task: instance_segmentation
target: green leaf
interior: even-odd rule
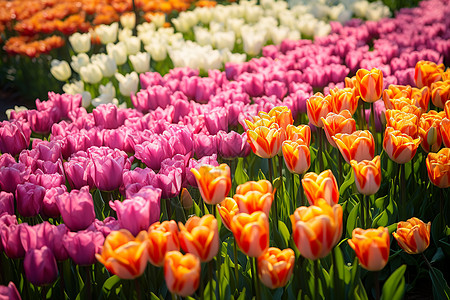
[[[343,195],[346,190],[353,184],[354,180],[353,170],[350,170],[344,178],[344,181],[341,185],[339,189],[339,194],[342,195]]]
[[[376,228],[380,226],[386,227],[389,224],[391,224],[396,221],[397,213],[397,205],[394,200],[391,199],[388,205],[385,210],[382,211],[379,215],[375,217],[372,223],[372,228]]]
[[[246,291],[245,286],[237,299],[238,300],[242,300],[246,299]]]
[[[450,289],[442,273],[439,269],[432,267],[429,273],[432,281],[433,287],[433,293],[434,299],[450,299]]]
[[[360,204],[358,202],[353,208],[350,213],[347,220],[347,235],[351,237],[353,229],[357,227],[357,220],[359,209]]]
[[[264,180],[266,179],[265,175],[261,169],[259,169],[258,176],[258,180]]]
[[[96,190],[94,194],[93,200],[94,202],[94,208],[95,214],[97,219],[102,220],[104,220],[105,219],[103,211],[105,206],[105,204],[100,191],[98,190]]]
[[[356,287],[355,286],[354,295],[354,299],[361,300],[368,300],[368,297],[364,287],[362,283],[360,278],[358,278],[358,283]]]
[[[381,300],[393,300],[402,299],[405,292],[405,281],[404,274],[406,270],[406,265],[402,265],[402,266],[392,273],[383,286]]]
[[[239,185],[249,181],[249,177],[245,170],[244,169],[244,162],[243,158],[239,158],[238,161],[235,172],[234,177],[236,185]]]
[[[121,279],[116,275],[113,275],[105,281],[102,288],[102,292],[109,296],[110,292],[116,288],[121,283]]]

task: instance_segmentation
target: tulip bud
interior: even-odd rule
[[[58,274],[58,270],[55,258],[51,250],[48,247],[44,246],[39,249],[31,249],[26,253],[23,265],[24,267],[25,275],[28,281],[30,281],[33,285],[37,286],[48,285],[54,282],[57,278]]]
[[[164,259],[167,252],[174,251],[178,251],[180,248],[180,244],[178,236],[178,227],[174,219],[169,221],[165,221],[161,223],[157,222],[153,223],[149,228],[147,233],[147,237],[149,242],[148,251],[149,262],[155,266],[161,267],[164,263]]]
[[[231,223],[231,230],[239,247],[243,253],[250,257],[259,257],[269,248],[269,223],[267,215],[259,210],[259,212],[255,212],[250,215],[245,213],[240,213],[234,216]]]
[[[431,223],[429,222],[426,224],[418,218],[414,217],[404,222],[399,222],[397,225],[397,231],[392,234],[396,239],[399,246],[409,254],[416,254],[424,252],[428,247],[430,243],[430,235]]]
[[[430,127],[430,128],[427,134],[426,140],[428,144],[434,146],[432,145],[436,144],[438,136],[437,135],[437,131],[436,127]]]
[[[12,282],[13,281],[9,282],[8,286],[4,286],[0,285],[0,299],[9,300],[21,300],[21,297],[14,283]]]
[[[72,73],[69,64],[65,61],[64,60],[60,61],[55,59],[51,61],[51,66],[50,71],[51,73],[57,80],[61,81],[65,81],[69,79],[71,77]]]
[[[258,259],[258,275],[263,284],[272,289],[274,289],[285,286],[292,276],[293,271],[295,263],[295,254],[293,250],[289,248],[282,250],[272,247],[262,255]]]
[[[125,13],[120,16],[120,22],[123,27],[128,29],[132,29],[135,27],[136,23],[136,15],[133,13]]]
[[[76,32],[70,36],[69,37],[69,41],[73,49],[76,53],[84,53],[89,51],[91,47],[91,37],[90,33],[86,33],[84,34]]]
[[[102,77],[103,79],[103,74],[99,66],[95,64],[90,63],[90,64],[81,67],[80,70],[80,76],[83,81],[91,84],[95,84],[101,81]]]
[[[192,167],[191,171],[194,175],[196,179],[200,192],[205,203],[214,205],[219,203],[223,201],[229,193],[231,186],[230,168],[226,164],[222,164],[218,167],[214,167],[209,165],[204,165],[197,169]]]
[[[125,43],[123,42],[117,42],[119,43],[115,44],[110,43],[106,45],[106,48],[108,55],[112,57],[115,61],[118,66],[123,65],[127,60],[127,47]]]
[[[140,52],[134,55],[130,55],[129,58],[133,66],[133,69],[138,73],[144,73],[149,71],[150,69],[150,54],[146,52]]]
[[[359,192],[365,195],[372,195],[376,193],[379,189],[381,184],[381,173],[380,156],[376,156],[372,161],[364,160],[358,163],[354,159],[350,162],[354,172],[355,178],[355,183]]]
[[[125,76],[119,73],[114,74],[116,78],[119,82],[119,88],[120,92],[123,96],[130,97],[131,94],[135,94],[138,90],[139,78],[136,72],[132,72],[130,73],[125,75]]]
[[[115,22],[110,25],[103,25],[105,24],[100,25],[95,28],[95,34],[97,35],[100,40],[102,44],[106,44],[113,43],[117,40],[118,24],[119,23]]]
[[[104,77],[108,78],[114,75],[117,71],[117,66],[115,61],[112,57],[105,54],[96,54],[98,55],[93,55],[91,58],[92,63],[98,66],[100,69]],[[112,84],[111,82],[108,83]],[[112,96],[115,96],[115,92],[114,95]]]
[[[164,275],[167,287],[170,292],[181,296],[182,297],[186,297],[193,294],[197,289],[199,285],[201,269],[200,261],[198,257],[189,253],[184,255],[177,251],[171,251],[166,254],[164,264]]]
[[[434,153],[430,152],[426,159],[426,164],[427,168],[428,176],[431,182],[435,185],[441,188],[446,188],[450,187],[450,148],[442,148],[438,153]]]
[[[181,194],[181,202],[184,209],[190,209],[193,205],[193,200],[189,192],[186,188],[183,188]]]
[[[124,40],[124,42],[126,46],[126,54],[131,55],[133,55],[137,53],[141,50],[141,41],[138,37],[132,36]]]
[[[86,229],[90,224],[94,221],[95,217],[94,205],[92,196],[89,191],[89,187],[85,186],[79,190],[72,190],[70,193],[66,192],[64,194],[56,196],[56,202],[64,222],[69,229],[75,231]]]
[[[369,271],[379,271],[385,267],[389,258],[390,245],[390,241],[388,229],[380,226],[378,229],[372,229],[364,230],[360,228],[355,228],[352,233],[352,239],[348,240],[349,245],[355,252],[362,266]]]

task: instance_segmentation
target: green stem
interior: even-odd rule
[[[171,201],[170,199],[166,199],[166,208],[168,220],[171,220],[172,215],[171,208]]]
[[[304,206],[306,205],[306,201],[304,199],[304,192],[302,182],[300,175],[299,176],[299,187],[298,192],[300,195],[300,206]]]
[[[368,196],[364,195],[364,199],[366,211],[366,224],[365,229],[367,229],[371,227],[370,210],[370,198]]]
[[[273,214],[276,228],[278,229],[278,203],[277,198],[278,197],[274,196],[274,207]],[[269,180],[273,185],[273,163],[272,158],[270,158],[268,159],[269,171]]]
[[[295,191],[295,173],[291,173],[291,179],[292,195],[292,202],[291,209],[292,207],[292,205],[295,206],[297,205],[297,199]],[[292,214],[295,209],[295,208],[290,210]]]
[[[331,254],[333,269],[333,292],[336,297],[339,298],[338,288],[339,282],[337,268],[338,267],[336,263],[336,247],[339,247],[337,246],[332,249]]]
[[[255,274],[256,292],[256,298],[257,300],[261,299],[261,287],[258,272],[258,265],[257,258],[255,257],[253,257],[255,269]]]
[[[400,219],[402,220],[406,220],[406,190],[405,171],[405,164],[401,164],[400,180],[401,194],[400,213]]]
[[[319,259],[317,259],[313,261],[314,267],[314,293],[313,298],[314,300],[318,300],[319,298]]]
[[[380,298],[380,288],[379,275],[379,271],[375,271],[375,292],[376,298],[374,299],[379,300]]]
[[[234,267],[235,275],[236,285],[236,289],[239,290],[239,275],[238,268],[239,264],[237,254],[237,246],[236,239],[233,239],[234,243],[233,245],[234,257],[234,262],[235,266]]]
[[[339,183],[338,181],[339,186],[342,185],[343,181],[343,173],[342,168],[343,164],[342,160],[342,156],[338,149],[339,148],[336,148],[337,152],[338,160],[338,173]]]
[[[317,127],[318,139],[318,152],[319,164],[320,172],[324,170],[323,159],[323,154],[322,156],[323,148],[323,143],[322,128]]]
[[[137,295],[137,299],[139,300],[142,299],[141,294],[141,290],[139,282],[139,278],[137,278],[133,281],[135,282],[135,287]]]
[[[85,267],[86,275],[86,292],[85,299],[92,299],[91,286],[91,270],[90,266],[86,266],[88,267]]]
[[[213,298],[213,262],[212,260],[208,263],[209,279],[210,284],[209,291],[209,299],[212,300]]]
[[[372,133],[375,138],[374,139],[375,151],[375,155],[378,153],[377,136],[375,124],[375,117],[374,102],[370,103],[371,111],[370,116],[370,120]]]
[[[250,261],[251,270],[252,282],[252,286],[255,297],[256,295],[256,300],[260,300],[260,292],[258,288],[259,280],[258,282],[257,276],[258,276],[256,271],[254,270],[257,270],[257,265],[256,258],[252,257],[248,257],[248,258]]]
[[[216,285],[218,292],[218,299],[221,299],[221,291],[219,281],[221,277],[220,278],[221,266],[221,246],[219,246],[219,250],[216,259],[216,265],[217,273],[216,278],[217,280]],[[215,212],[215,209],[214,210]]]
[[[64,273],[63,262],[58,262],[59,271],[60,279],[60,299],[65,299],[65,290]]]
[[[365,210],[364,205],[365,207],[364,200],[364,195],[360,195],[363,197],[360,197],[360,217],[361,225],[362,229],[366,229],[365,226]]]

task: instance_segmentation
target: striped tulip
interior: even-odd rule
[[[312,172],[305,174],[301,182],[307,198],[310,205],[316,205],[317,201],[321,199],[325,200],[330,206],[337,204],[339,200],[339,191],[336,179],[331,171],[332,170],[326,170],[318,175],[316,173]]]
[[[427,110],[430,97],[430,90],[426,85],[420,89],[406,85],[408,86],[398,85],[389,85],[389,88],[383,91],[383,100],[387,109],[394,109],[392,102],[395,99],[405,98],[410,99],[415,101],[414,105],[424,110]]]
[[[163,266],[165,254],[170,251],[178,251],[180,247],[178,236],[178,228],[177,223],[173,220],[169,220],[171,221],[157,222],[152,224],[149,228],[147,234],[147,238],[149,242],[148,251],[149,262],[153,265],[159,267]]]
[[[227,229],[231,231],[231,225],[230,225],[233,218],[238,212],[239,214],[239,209],[237,204],[235,200],[233,198],[227,197],[226,199],[219,204],[217,204],[217,207],[223,224]]]
[[[201,218],[196,216],[190,217],[184,226],[181,222],[178,223],[180,231],[179,234],[180,245],[184,252],[193,254],[199,257],[202,262],[208,262],[218,253],[219,247],[219,237],[217,221],[213,215],[208,214]]]
[[[408,135],[414,138],[418,138],[418,133],[419,119],[416,115],[397,110],[392,110],[390,109],[385,112],[387,124],[386,122],[386,127],[391,127],[402,132],[403,133]]]
[[[356,129],[356,121],[352,118],[352,114],[347,110],[343,110],[337,114],[332,112],[327,114],[326,118],[321,118],[324,126],[324,130],[328,141],[332,146],[336,148],[337,146],[335,142],[331,137],[339,133],[344,133],[349,134],[353,133]]]
[[[255,212],[250,215],[245,213],[240,213],[233,217],[231,225],[232,232],[239,247],[243,253],[250,257],[260,257],[269,247],[269,221],[267,215],[262,212]]]
[[[355,178],[355,183],[358,190],[361,194],[368,195],[372,195],[376,193],[379,189],[381,184],[381,171],[380,156],[376,156],[373,160],[364,160],[358,163],[354,160],[351,161],[351,165],[353,169]]]
[[[308,147],[310,146],[311,134],[311,130],[309,126],[307,125],[300,125],[298,126],[288,125],[286,129],[286,140],[296,141],[300,138]]]
[[[432,183],[437,186],[441,188],[446,188],[450,187],[450,148],[443,148],[437,153],[429,153],[426,160],[426,164],[429,178]]]
[[[436,111],[431,110],[427,113],[423,113],[419,121],[419,135],[422,139],[421,145],[423,150],[427,152],[434,152],[439,150],[441,146],[442,142],[442,138],[439,130],[441,122],[445,115],[444,112],[437,113]]]
[[[352,233],[352,239],[348,240],[349,245],[355,252],[362,266],[369,271],[379,271],[384,268],[387,263],[389,257],[390,241],[388,229],[380,226],[378,229],[370,229],[364,230],[360,228],[355,228]]]
[[[262,126],[258,127],[253,130],[247,130],[247,137],[251,147],[254,153],[258,156],[265,158],[271,158],[278,154],[281,149],[281,145],[284,140],[284,133],[282,129],[276,122],[269,127],[271,128]]]
[[[436,63],[428,61],[420,61],[416,63],[415,69],[414,80],[418,88],[421,88],[425,86],[431,87],[431,84],[438,81],[442,79],[442,74],[445,68],[444,64],[437,65]]]
[[[236,193],[233,197],[237,204],[239,208],[239,212],[243,213],[252,214],[253,212],[260,211],[264,212],[267,215],[269,215],[270,210],[274,197],[272,185],[268,180],[261,180],[257,182],[250,181],[240,185],[236,188]]]
[[[282,250],[274,247],[270,247],[265,253],[258,258],[258,275],[263,284],[269,288],[274,289],[285,286],[289,280],[292,276],[294,267],[295,258],[295,254],[293,250],[289,248]]]
[[[414,156],[421,142],[421,138],[414,139],[410,136],[399,131],[391,127],[387,127],[384,136],[383,147],[390,159],[399,164],[403,164],[409,162]]]
[[[374,139],[370,131],[366,130],[357,130],[350,134],[342,134],[338,133],[332,137],[335,142],[337,147],[347,163],[350,163],[351,160],[355,160],[358,162],[364,160],[372,160],[374,156],[375,146]]]
[[[435,106],[440,108],[443,109],[446,103],[450,98],[450,80],[446,80],[448,81],[441,81],[435,82],[431,84],[431,98],[432,102]]]
[[[288,125],[292,125],[294,121],[292,115],[291,111],[288,107],[284,106],[278,106],[271,109],[268,114],[271,117],[275,117],[278,125],[285,130]]]
[[[440,126],[440,131],[443,143],[444,143],[445,147],[450,148],[450,121],[448,118],[444,118],[441,123]]]
[[[342,221],[343,212],[342,207],[338,204],[331,206],[325,201],[321,199],[314,205],[307,207],[303,206],[296,209],[293,215],[290,216],[292,224],[294,241],[298,249],[303,256],[309,259],[314,260],[322,258],[328,255],[332,248],[337,244],[341,237],[343,228]]]
[[[356,111],[358,104],[358,99],[355,92],[356,88],[345,88],[341,89],[337,88],[330,89],[330,93],[332,97],[331,104],[332,102],[332,109],[334,113],[339,114],[342,110],[347,110],[353,115]]]
[[[189,253],[183,254],[178,251],[171,251],[166,254],[164,264],[164,276],[168,290],[172,293],[184,297],[190,296],[197,290],[200,281],[201,265],[198,257]]]
[[[397,225],[397,231],[393,233],[393,235],[397,241],[398,245],[409,254],[416,254],[424,252],[428,247],[430,243],[430,235],[431,223],[429,222],[426,224],[418,218],[414,217],[404,222],[399,222]]]
[[[319,127],[324,127],[322,122],[321,117],[325,117],[328,113],[332,111],[331,99],[331,95],[324,96],[322,93],[318,92],[312,96],[307,100],[307,113],[309,120],[314,126]]]
[[[219,203],[223,201],[229,193],[231,189],[231,182],[230,169],[227,164],[221,164],[220,166],[216,167],[209,165],[203,165],[197,169],[192,167],[191,171],[194,175],[196,179],[199,189],[201,195],[205,203],[214,205]]]
[[[287,140],[283,142],[282,147],[283,156],[287,167],[291,173],[302,174],[308,170],[311,163],[310,152],[309,147],[300,139],[296,141]]]
[[[359,90],[357,87],[357,81],[356,76],[354,76],[350,78],[348,77],[346,77],[344,81],[345,81],[345,88],[349,88],[353,89],[353,88],[355,89],[354,92],[356,98],[359,99],[358,97],[360,97]]]
[[[445,113],[446,117],[446,118],[450,119],[450,101],[447,101],[444,108]]]
[[[383,73],[378,69],[374,68],[370,71],[363,69],[359,69],[356,74],[356,78],[357,86],[360,95],[363,100],[370,103],[374,102],[381,98],[382,94],[383,86]]]

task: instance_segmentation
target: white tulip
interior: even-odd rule
[[[55,59],[51,61],[51,66],[50,71],[53,76],[58,80],[60,81],[64,81],[68,80],[71,76],[72,74],[71,69],[68,63],[64,60],[60,61],[56,59]]]
[[[198,26],[194,27],[194,32],[195,38],[198,44],[203,46],[206,45],[211,45],[213,41],[213,37],[211,33],[208,30],[208,29],[201,27]]]
[[[124,41],[129,38],[133,36],[133,33],[131,29],[125,28],[120,30],[119,29],[118,40],[120,41]]]
[[[200,8],[196,8],[194,11],[197,15],[198,20],[204,24],[209,24],[212,19],[213,13],[213,9],[208,7],[198,7]]]
[[[228,61],[231,62],[238,63],[242,63],[246,61],[247,57],[247,56],[244,52],[243,54],[235,53],[231,53],[228,57]]]
[[[115,60],[111,56],[104,54],[96,54],[98,55],[93,55],[91,58],[92,63],[96,64],[101,70],[103,75],[103,77],[107,77],[107,78],[112,76],[116,73],[117,69],[117,66]]]
[[[224,31],[224,23],[222,22],[211,21],[209,25],[209,29],[211,33],[220,32],[220,31]]]
[[[98,65],[90,63],[86,66],[81,67],[80,72],[80,76],[83,81],[91,84],[95,84],[99,82],[100,82],[103,77],[102,71],[101,70],[98,66]]]
[[[377,1],[378,2],[373,2],[369,4],[369,7],[366,14],[366,18],[369,20],[373,21],[377,21],[383,18],[388,17],[390,16],[390,12],[388,7],[386,6],[381,2]]]
[[[155,25],[158,28],[163,27],[166,21],[166,15],[163,13],[155,13],[151,15],[151,23]]]
[[[354,3],[352,7],[353,9],[353,11],[356,17],[361,18],[367,17],[366,16],[367,12],[369,8],[369,2],[365,0],[361,0]]]
[[[113,102],[115,98],[110,96],[109,94],[100,94],[98,97],[91,100],[91,104],[95,107],[97,107],[102,104],[108,104],[113,103]],[[118,101],[117,102],[118,104]]]
[[[235,45],[235,39],[236,41],[235,33],[232,31],[228,31],[226,32],[215,32],[213,36],[214,42],[215,47],[218,49],[224,49],[226,48],[232,51]]]
[[[134,36],[131,37],[123,41],[126,44],[127,52],[128,55],[133,55],[137,53],[141,50],[141,42],[139,38]]]
[[[331,26],[323,21],[319,21],[316,26],[314,32],[314,36],[317,37],[323,37],[328,35],[331,31]]]
[[[102,24],[95,28],[95,32],[98,36],[100,38],[100,42],[103,44],[107,44],[116,42],[117,38],[118,28],[118,23],[116,22],[110,25],[106,25]]]
[[[146,52],[140,52],[134,55],[130,55],[129,58],[133,66],[133,68],[137,73],[141,73],[148,72],[150,69],[150,54]]]
[[[83,91],[82,93],[81,91],[82,99],[82,106],[85,108],[89,107],[91,103],[92,95],[87,91]]]
[[[90,60],[89,56],[85,53],[79,53],[78,55],[70,57],[72,58],[72,60],[70,64],[74,71],[78,73],[80,72],[80,68],[89,64]]]
[[[137,25],[137,31],[139,38],[141,34],[144,34],[148,32],[153,32],[157,29],[156,28],[154,23],[147,23],[147,22]]]
[[[73,95],[82,93],[84,90],[84,85],[83,81],[79,80],[81,81],[75,81],[71,83],[68,83],[64,84],[62,88],[65,93]]]
[[[117,65],[121,65],[125,63],[127,60],[127,47],[125,43],[123,42],[118,42],[117,44],[113,44],[111,43],[106,45],[106,49],[109,56],[113,57]]]
[[[144,47],[146,51],[150,53],[151,57],[154,61],[161,61],[166,59],[167,55],[167,50],[165,45],[159,42],[153,42],[155,43],[151,43]]]
[[[76,53],[84,53],[89,51],[91,47],[91,34],[89,33],[82,34],[77,32],[69,36],[69,41],[73,49]]]
[[[116,91],[114,86],[111,81],[104,85],[100,85],[99,88],[99,93],[102,94],[109,95],[111,99],[115,97],[116,95]]]
[[[265,42],[265,37],[266,33],[264,32],[254,30],[247,27],[242,28],[242,33],[243,47],[245,52],[250,55],[255,56],[259,54]]]
[[[288,27],[282,26],[278,27],[275,27],[271,28],[270,33],[273,44],[277,45],[281,44],[282,41],[288,37],[290,31]]]
[[[203,69],[207,71],[207,70],[214,69],[220,69],[222,66],[222,58],[220,52],[216,50],[213,50],[208,52],[208,55],[204,56],[204,60]]]
[[[131,94],[135,94],[136,93],[138,89],[139,79],[138,75],[135,71],[131,73],[125,75],[125,76],[119,73],[114,74],[116,78],[119,82],[119,89],[121,94],[129,98]]]
[[[246,19],[248,23],[254,23],[258,21],[263,15],[263,11],[262,7],[254,5],[248,5],[245,9],[245,19]]]
[[[297,30],[291,30],[291,32],[290,30],[286,39],[291,40],[297,40],[301,39],[301,35],[299,31]]]
[[[132,29],[135,27],[136,23],[136,15],[133,13],[125,13],[120,16],[120,22],[123,28]]]
[[[241,37],[241,29],[242,27],[245,23],[246,22],[242,19],[241,19],[232,18],[227,20],[226,26],[228,30],[232,30],[235,34],[237,38]]]

